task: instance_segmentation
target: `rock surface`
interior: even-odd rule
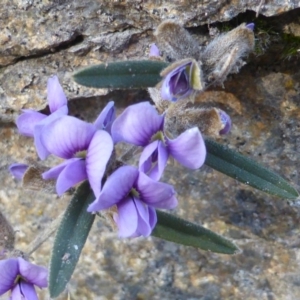
[[[218,22],[227,21],[247,10],[257,11],[266,16],[272,16],[300,7],[299,1],[269,1],[255,0],[243,1],[239,0],[223,1],[174,1],[170,4],[160,1],[95,1],[91,0],[79,1],[60,1],[4,0],[0,14],[0,67],[3,66],[0,75],[0,119],[6,121],[12,121],[20,109],[29,107],[39,109],[45,107],[45,84],[47,77],[53,74],[58,74],[63,83],[69,99],[76,99],[79,95],[83,97],[106,94],[107,90],[98,90],[86,89],[75,84],[70,80],[70,74],[79,68],[92,64],[119,59],[139,58],[144,56],[152,39],[152,32],[160,22],[166,19],[174,19],[185,25],[191,27]]]
[[[57,73],[70,100],[70,114],[92,121],[107,102],[113,98],[120,112],[126,105],[149,98],[144,91],[116,91],[87,89],[72,82],[70,75],[74,70],[87,65],[119,59],[140,58],[147,56],[148,46],[152,40],[152,30],[164,19],[173,18],[191,27],[197,26],[190,31],[201,41],[204,24],[227,21],[246,10],[257,10],[260,1],[201,1],[173,1],[172,5],[157,1],[39,1],[17,0],[5,2],[0,13],[3,27],[0,31],[0,91],[1,137],[0,208],[16,230],[16,248],[24,250],[37,233],[48,227],[50,223],[68,204],[68,196],[60,197],[37,191],[25,191],[7,172],[8,165],[16,161],[21,162],[27,157],[37,159],[31,138],[19,136],[13,122],[21,108],[45,108],[47,77]],[[299,271],[300,267],[299,236],[300,209],[299,202],[288,202],[254,190],[205,166],[201,170],[192,172],[177,165],[169,164],[164,180],[176,185],[180,205],[174,213],[184,218],[202,225],[233,240],[243,251],[235,256],[217,255],[163,241],[156,238],[121,240],[101,221],[96,221],[68,288],[71,299],[267,299],[300,299]],[[226,80],[224,89],[213,88],[197,98],[197,105],[214,105],[223,109],[232,117],[233,125],[231,133],[219,141],[258,161],[284,176],[299,190],[300,148],[300,65],[297,54],[289,59],[281,57],[285,46],[278,40],[270,40],[261,56],[251,56],[248,63],[240,72]],[[261,7],[260,13],[271,18],[261,17],[255,21],[255,13],[248,13],[246,21],[265,22],[277,31],[288,32],[299,36],[299,9],[287,15],[273,16],[300,7],[299,1],[267,1]],[[31,256],[35,263],[47,265],[53,238],[51,238]],[[40,299],[48,299],[47,292],[42,290]],[[262,36],[264,30],[260,29],[255,32],[258,39]],[[267,31],[264,41],[276,35]],[[57,299],[67,299],[66,292]],[[47,160],[49,166],[55,161]]]

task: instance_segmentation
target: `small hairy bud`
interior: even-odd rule
[[[179,24],[173,21],[168,20],[163,22],[159,25],[154,33],[159,50],[160,50],[165,58],[170,61],[178,60],[190,57],[192,57],[197,60],[201,59],[200,58],[200,48],[198,44],[190,34]]]
[[[229,132],[231,126],[231,122],[229,117],[226,113],[221,110],[217,108],[204,108],[186,107],[183,101],[181,101],[171,105],[166,112],[165,123],[165,127],[172,136],[176,136],[180,134],[186,130],[197,126],[203,135],[213,137],[217,137],[221,134],[224,134]],[[224,116],[228,117],[224,123]]]
[[[201,58],[204,75],[208,83],[216,83],[222,85],[228,74],[233,73],[237,73],[239,70],[245,63],[242,58],[251,52],[254,47],[254,41],[253,24],[246,25],[246,23],[244,23],[227,33],[222,34],[211,41],[202,53]]]
[[[161,96],[161,83],[156,87],[152,88],[148,88],[148,92],[149,92],[151,98],[155,104],[156,109],[157,109],[159,114],[163,114],[166,109],[173,103],[167,100],[163,100]]]

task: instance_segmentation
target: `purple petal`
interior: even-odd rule
[[[18,259],[20,274],[27,282],[36,285],[41,288],[49,286],[48,285],[47,278],[48,272],[46,268],[32,264],[19,257]]]
[[[41,113],[31,110],[23,110],[23,114],[22,114],[17,118],[16,123],[17,126],[20,134],[26,136],[33,137],[34,135],[34,128],[37,124],[38,123],[47,117],[47,116]]]
[[[173,76],[171,79],[169,84],[171,85],[171,90],[175,97],[184,97],[191,93],[192,89],[191,90],[187,72],[184,70],[179,73]]]
[[[60,173],[57,179],[56,186],[56,191],[59,196],[60,196],[72,187],[82,181],[87,179],[85,160],[82,159],[80,160],[73,161],[66,165],[66,166]]]
[[[161,90],[161,98],[164,100],[173,101],[177,99],[175,98],[174,100],[173,94],[171,92],[171,87],[169,83],[171,78],[172,74],[168,74],[165,79],[163,79]]]
[[[19,273],[18,259],[7,259],[5,260],[1,260],[0,263],[0,295],[1,295],[13,288],[15,279],[16,279]]]
[[[247,28],[253,31],[255,26],[255,24],[254,23],[250,23],[246,25],[246,29]]]
[[[140,171],[148,174],[149,171],[151,170],[153,161],[153,157],[154,155],[157,159],[157,150],[159,142],[160,141],[156,140],[145,147],[140,157],[139,162],[139,169]]]
[[[157,222],[157,215],[155,209],[152,207],[148,206],[149,214],[149,223],[152,231],[155,227]]]
[[[47,84],[47,97],[49,106],[51,113],[55,112],[56,111],[62,107],[64,107],[65,113],[66,114],[68,114],[67,101],[67,99],[60,84],[57,76],[53,76],[48,79]]]
[[[117,204],[118,210],[118,214],[115,220],[117,224],[119,231],[119,237],[130,237],[134,235],[137,230],[138,224],[138,214],[134,201],[129,197],[128,197],[121,202]]]
[[[15,299],[38,300],[38,297],[34,287],[33,284],[28,283],[23,280],[21,280],[19,284],[21,293],[24,297],[20,298],[17,298]],[[12,299],[14,299],[13,297]]]
[[[9,169],[10,172],[16,179],[21,180],[22,180],[24,174],[28,168],[28,165],[19,163],[15,163],[11,165],[10,164]]]
[[[101,188],[101,182],[106,169],[106,166],[111,156],[114,147],[112,139],[110,135],[105,131],[99,129],[94,135],[90,143],[89,147],[87,151],[86,162],[86,168],[88,179],[95,196],[96,198],[100,194]]]
[[[173,156],[179,163],[188,168],[195,169],[200,168],[203,164],[205,160],[206,156],[206,149],[204,141],[200,132],[198,128],[195,127],[187,130],[177,137],[176,139],[168,141],[168,148],[169,154]]]
[[[48,124],[42,129],[41,136],[41,141],[47,151],[59,157],[67,159],[73,157],[76,153],[87,149],[97,128],[92,124],[82,121],[74,117],[68,116],[63,116]]]
[[[34,141],[37,152],[39,156],[42,160],[46,158],[50,153],[46,148],[42,141],[42,134],[43,130],[46,126],[62,116],[66,115],[65,109],[66,108],[62,107],[60,109],[48,116],[38,123],[34,128]]]
[[[129,166],[123,166],[118,168],[115,172],[110,175],[105,183],[103,188],[100,194],[96,200],[91,204],[89,206],[87,210],[88,212],[92,212],[101,210],[106,209],[122,201],[128,194],[132,188],[138,177],[138,171],[136,168]]]
[[[148,176],[157,181],[160,179],[167,163],[168,155],[167,149],[161,141],[155,141],[145,147],[141,155],[139,162],[139,170],[147,174]]]
[[[231,119],[228,114],[221,110],[218,110],[221,121],[224,126],[222,130],[220,130],[219,134],[225,134],[229,133],[229,132],[231,128]]]
[[[10,296],[9,300],[26,300],[28,299],[24,299],[24,296],[21,291],[21,287],[19,283],[17,284],[16,284],[12,290],[11,297]]]
[[[152,45],[151,43],[149,54],[150,57],[158,57],[160,56],[160,52],[158,48],[154,42]]]
[[[94,123],[94,124],[97,128],[98,129],[104,129],[109,132],[111,131],[111,128],[112,124],[116,117],[114,103],[113,101],[110,101],[105,107],[100,114]]]
[[[186,97],[193,92],[190,80],[191,80],[191,75],[187,73],[187,67],[189,66],[190,70],[192,70],[192,64],[189,60],[189,62],[185,62],[168,73],[163,80],[161,90],[161,96],[163,100],[167,100],[175,102],[180,98]]]
[[[138,223],[136,232],[138,236],[142,235],[142,236],[146,237],[150,235],[152,231],[151,227],[149,223],[149,215],[148,206],[143,203],[139,200],[135,198],[134,198],[133,202],[134,201],[138,215]]]
[[[157,208],[167,209],[171,209],[177,206],[178,202],[175,196],[175,192],[174,187],[170,185],[165,183],[158,182],[153,180],[146,175],[140,171],[137,183],[137,189],[140,195],[139,198],[144,202],[150,206]]]
[[[162,130],[163,125],[164,117],[158,114],[155,108],[148,102],[142,102],[137,104],[132,105],[125,109],[123,113],[116,119],[112,126],[112,136],[115,143],[120,142],[125,142],[133,144],[139,146],[146,146],[150,142],[152,135],[156,133],[160,130]]]
[[[58,165],[50,169],[42,174],[43,179],[47,180],[52,179],[57,179],[60,174],[65,167],[71,163],[75,161],[81,160],[81,158],[71,158],[73,159],[69,159]]]

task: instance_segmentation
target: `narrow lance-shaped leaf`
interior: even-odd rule
[[[205,141],[207,152],[205,164],[241,182],[272,195],[289,199],[296,199],[299,195],[297,191],[283,178],[274,172],[260,165],[256,162],[230,149],[229,148],[214,141],[207,139]]]
[[[169,241],[180,244],[188,246],[192,246],[200,249],[217,253],[230,254],[235,254],[240,250],[233,243],[219,235],[201,226],[182,219],[170,214],[157,210],[157,214],[158,220],[157,224],[151,235]]]
[[[95,215],[87,212],[87,207],[95,198],[91,190],[88,182],[83,182],[78,188],[67,208],[61,223],[58,229],[55,239],[50,263],[49,288],[51,298],[57,297],[65,288],[71,277],[75,268],[84,245],[94,220]]]
[[[90,87],[99,88],[130,89],[131,88],[141,88],[154,87],[161,79],[160,72],[169,64],[161,61],[143,60],[141,61],[118,61],[96,65],[77,71],[73,76],[74,80],[79,84]]]

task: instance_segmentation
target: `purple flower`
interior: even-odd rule
[[[161,92],[161,96],[163,100],[168,100],[174,102],[181,98],[184,98],[188,96],[195,90],[202,90],[204,87],[201,78],[202,77],[200,69],[197,62],[193,59],[185,59],[174,63],[161,72],[161,74],[164,78],[162,82]]]
[[[128,107],[124,111],[115,121],[112,126],[112,136],[115,143],[120,142],[126,142],[138,146],[145,147],[140,157],[139,166],[140,170],[155,180],[159,180],[166,165],[168,157],[171,156],[184,166],[193,169],[197,169],[201,167],[205,160],[206,154],[206,150],[204,142],[200,132],[198,128],[192,128],[186,131],[173,140],[169,139],[164,132],[164,116],[158,114],[154,107],[148,102],[142,102]]]
[[[38,298],[34,286],[35,285],[41,288],[47,287],[47,269],[43,267],[32,264],[19,257],[20,258],[12,258],[0,261],[0,296],[5,293],[11,290],[11,295],[10,299],[15,300],[19,300],[23,299],[30,300],[37,300]]]
[[[164,183],[156,182],[135,168],[130,166],[123,166],[116,170],[106,181],[101,192],[94,202],[88,206],[88,212],[93,212],[109,208],[115,205],[117,206],[117,213],[114,218],[119,230],[119,237],[149,236],[156,225],[157,219],[155,208],[169,209],[177,206],[177,200],[175,196],[175,191],[172,186]]]
[[[41,136],[41,142],[43,146],[48,152],[67,160],[43,174],[43,179],[57,179],[56,189],[59,196],[76,184],[84,180],[88,179],[96,197],[100,193],[101,187],[101,181],[113,149],[113,142],[111,136],[105,130],[97,130],[96,126],[70,116],[63,116],[44,126]]]
[[[19,163],[15,163],[11,165],[10,164],[9,169],[10,173],[17,179],[21,181],[24,175],[24,174],[28,168],[28,165]]]
[[[57,76],[52,76],[54,77],[49,78],[47,84],[47,97],[50,110],[51,114],[48,116],[39,112],[27,109],[22,111],[25,112],[17,118],[16,124],[19,130],[20,134],[34,138],[35,145],[38,150],[38,154],[41,159],[45,159],[49,154],[42,146],[40,140],[40,135],[42,130],[45,125],[59,117],[68,114],[67,99],[60,84]]]

